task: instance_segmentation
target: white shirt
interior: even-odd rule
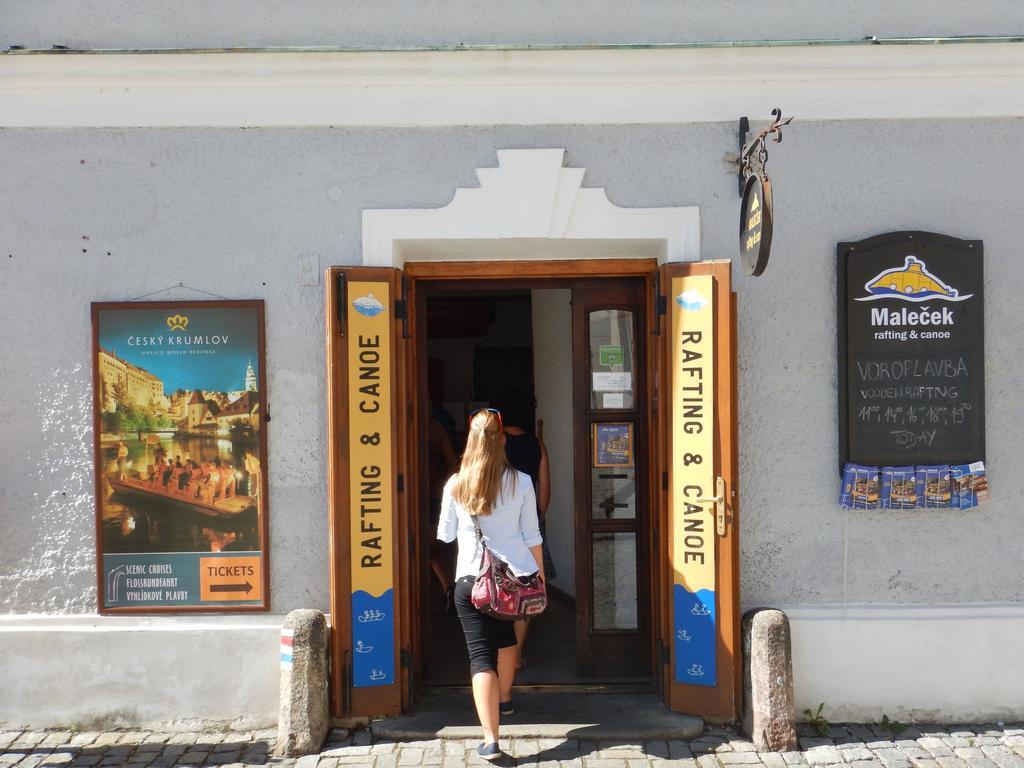
[[[485,541],[492,554],[504,560],[518,577],[538,572],[537,564],[529,548],[541,544],[534,489],[529,476],[515,470],[507,474],[491,515],[477,516]],[[458,554],[456,568],[456,580],[465,576],[476,576],[479,571],[482,552],[470,513],[451,496],[456,476],[452,476],[445,485],[442,498],[437,538],[445,543],[458,539]]]

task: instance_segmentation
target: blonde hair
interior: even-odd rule
[[[511,474],[513,485],[515,481],[515,474],[505,452],[502,426],[500,416],[492,411],[481,411],[472,418],[465,448],[452,492],[453,498],[465,508],[470,515],[490,515],[496,503],[506,474]]]

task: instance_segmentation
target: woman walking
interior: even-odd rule
[[[511,693],[517,659],[516,640],[512,622],[502,621],[480,613],[472,604],[470,597],[474,581],[479,571],[483,551],[474,527],[474,517],[492,555],[505,561],[517,577],[539,573],[543,581],[543,560],[533,484],[528,476],[512,468],[507,458],[501,414],[493,409],[484,409],[471,416],[466,446],[458,472],[444,486],[437,538],[445,542],[458,541],[454,598],[469,653],[474,703],[483,731],[483,742],[477,747],[477,755],[491,761],[502,755],[499,745],[499,715],[513,713]]]
[[[543,540],[542,549],[545,579],[557,577],[547,542],[545,527],[545,515],[551,499],[550,465],[546,448],[541,437],[531,432],[537,402],[531,392],[521,388],[511,388],[502,392],[496,404],[502,415],[506,454],[511,465],[517,470],[528,475],[535,489],[539,526]],[[522,619],[515,622],[514,627],[517,643],[517,671],[526,666],[524,647],[531,619]]]

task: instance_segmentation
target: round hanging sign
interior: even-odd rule
[[[742,198],[740,216],[739,239],[741,259],[745,270],[750,276],[760,276],[766,268],[769,259],[772,236],[772,195],[770,179],[755,174],[747,178]]]

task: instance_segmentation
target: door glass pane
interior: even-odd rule
[[[635,469],[631,467],[592,467],[591,472],[591,493],[592,519],[598,520],[621,519],[631,519],[636,517],[635,502]]]
[[[591,408],[596,409],[618,409],[634,407],[634,348],[633,344],[634,334],[633,313],[626,310],[607,309],[589,312],[589,346],[591,381]]]
[[[593,630],[634,629],[638,627],[636,559],[636,533],[599,533],[592,535],[593,574]]]

